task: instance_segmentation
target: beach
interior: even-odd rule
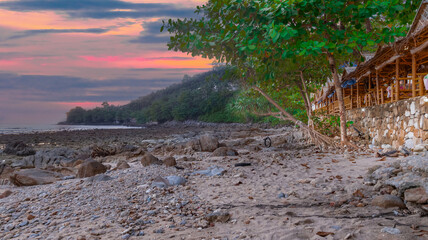
[[[2,165],[14,166],[13,171],[3,166],[1,177],[0,195],[9,190],[8,196],[0,199],[0,239],[361,239],[427,239],[428,220],[425,216],[424,205],[411,200],[411,188],[403,187],[406,180],[399,177],[412,175],[413,182],[425,181],[426,152],[416,153],[409,156],[376,156],[372,150],[356,151],[344,151],[321,149],[311,144],[306,135],[295,128],[244,124],[190,124],[173,123],[163,125],[149,126],[143,129],[103,129],[6,135],[0,135],[0,146],[3,151],[8,143],[22,141],[36,150],[34,157],[1,154]],[[38,168],[58,174],[52,183],[32,186],[15,186],[10,179],[22,184],[26,181],[19,177],[19,171],[33,170]],[[78,177],[86,161],[96,161],[106,168],[105,172],[89,177]],[[395,188],[392,180],[401,181]],[[271,146],[265,144],[267,136],[271,142]]]

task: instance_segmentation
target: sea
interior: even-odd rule
[[[63,131],[65,130],[70,131],[81,130],[104,129],[139,129],[143,127],[132,127],[116,125],[59,125],[55,124],[35,125],[10,125],[0,124],[0,135],[5,134],[18,134],[27,133],[46,132],[50,132]]]

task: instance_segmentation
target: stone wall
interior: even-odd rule
[[[391,147],[397,149],[404,146],[415,151],[424,151],[428,149],[428,96],[422,96],[392,103],[363,108],[347,110],[347,121],[354,121],[355,127],[364,133],[370,136],[371,144],[378,147],[386,148]]]

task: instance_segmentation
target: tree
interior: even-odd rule
[[[206,5],[198,6],[196,12],[202,16],[196,19],[170,20],[163,26],[161,30],[166,27],[173,35],[168,45],[171,50],[177,50],[208,58],[214,58],[221,62],[225,62],[237,66],[246,82],[262,84],[280,78],[282,82],[289,82],[284,77],[284,67],[310,59],[320,63],[324,62],[335,84],[336,93],[338,97],[341,123],[341,143],[347,143],[345,110],[337,62],[351,59],[361,61],[363,51],[367,47],[394,41],[395,37],[404,35],[404,28],[394,16],[399,15],[399,19],[404,21],[407,16],[400,14],[403,9],[403,0],[359,0],[355,1],[339,0],[332,1],[320,0],[281,1],[263,0],[210,0]],[[405,1],[406,8],[416,8],[419,1]],[[306,102],[308,97],[302,96]],[[255,88],[260,92],[262,88]],[[302,69],[294,69],[298,72]]]

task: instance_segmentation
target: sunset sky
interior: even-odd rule
[[[180,81],[185,73],[191,75],[209,70],[212,64],[212,60],[191,57],[186,54],[168,51],[166,46],[169,36],[159,32],[162,19],[192,17],[195,6],[203,4],[206,0],[21,0],[0,0],[0,124],[47,124],[65,120],[65,112],[76,105],[86,108],[98,106],[104,101],[118,105]]]

